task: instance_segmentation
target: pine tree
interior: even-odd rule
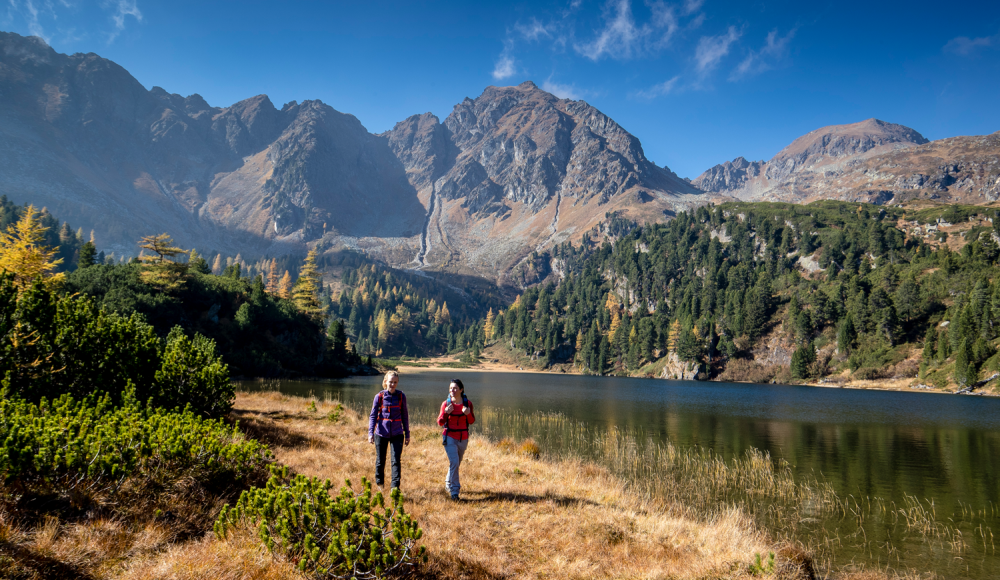
[[[222,260],[222,256],[220,252],[216,257],[211,268],[211,272],[215,275],[221,275],[223,270]]]
[[[953,377],[956,383],[962,387],[966,387],[970,382],[974,382],[975,368],[972,358],[971,350],[968,343],[968,339],[963,338],[958,347],[955,354],[955,363]]]
[[[922,354],[922,361],[929,364],[935,360],[936,354],[934,346],[937,338],[933,327],[929,327],[925,335],[924,344]]]
[[[192,248],[188,264],[190,269],[202,274],[210,274],[211,270],[204,258],[193,249]]]
[[[852,351],[855,339],[857,334],[854,325],[852,316],[849,313],[842,321],[838,329],[837,340],[838,351],[844,355],[849,355]]]
[[[92,241],[87,241],[80,248],[77,263],[77,268],[86,268],[95,265],[96,261],[96,248]]]
[[[0,232],[0,271],[6,271],[14,275],[14,283],[19,289],[23,290],[30,286],[36,278],[41,278],[47,287],[57,287],[64,279],[64,274],[53,272],[64,260],[55,258],[58,249],[49,247],[44,242],[48,228],[44,227],[33,205],[28,205],[24,210],[19,220],[5,232]]]
[[[790,370],[792,377],[799,379],[809,378],[811,365],[816,361],[816,350],[811,342],[801,346],[794,351],[791,359]]]

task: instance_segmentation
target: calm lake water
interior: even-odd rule
[[[412,415],[423,417],[435,416],[452,377],[460,377],[477,409],[487,406],[510,411],[559,413],[598,429],[614,426],[633,430],[680,447],[701,446],[729,458],[756,447],[790,463],[797,477],[815,477],[832,485],[841,497],[882,498],[902,507],[907,496],[915,496],[942,521],[981,509],[980,528],[965,530],[965,542],[973,548],[959,553],[932,554],[937,548],[912,545],[905,551],[894,549],[890,555],[870,553],[871,562],[906,568],[934,569],[944,577],[1000,578],[1000,561],[992,547],[992,528],[1000,536],[1000,410],[1000,399],[923,393],[872,391],[796,386],[717,383],[546,374],[433,371],[408,372],[404,366],[399,388],[406,393]],[[333,397],[358,405],[369,405],[379,389],[381,377],[356,377],[332,382],[282,382],[279,389],[288,394]]]

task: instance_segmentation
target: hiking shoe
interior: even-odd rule
[[[459,501],[459,495],[457,494],[451,494],[451,500],[455,501]]]

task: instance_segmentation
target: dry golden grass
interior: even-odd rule
[[[173,546],[154,557],[134,560],[125,564],[116,577],[122,580],[185,580],[190,579],[233,580],[303,580],[304,576],[289,563],[278,560],[272,556],[251,531],[244,530],[230,535],[225,542],[217,541],[210,537],[197,541]]]
[[[536,461],[537,445],[508,442],[496,445],[474,435],[462,466],[462,502],[452,503],[444,489],[447,461],[441,445],[440,432],[432,426],[413,426],[412,443],[403,453],[402,485],[409,513],[415,516],[424,530],[423,543],[428,546],[430,561],[422,573],[433,578],[708,578],[749,576],[748,568],[757,553],[780,552],[737,510],[727,510],[706,523],[671,515],[630,494],[625,484],[602,468],[578,461]],[[345,409],[336,425],[326,418],[336,404],[315,400],[316,411],[311,411],[310,400],[286,397],[275,393],[240,394],[235,405],[246,429],[272,445],[278,461],[300,473],[341,482],[346,476],[358,487],[363,476],[373,480],[374,449],[366,440],[367,418]],[[778,576],[800,577],[799,564],[779,555]]]

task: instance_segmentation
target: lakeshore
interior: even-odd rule
[[[423,358],[410,361],[394,361],[401,373],[453,370],[457,372],[491,372],[569,375],[588,376],[569,365],[556,365],[550,369],[533,368],[493,359],[481,361],[474,365],[459,366],[459,357],[447,355],[443,356]],[[827,377],[820,379],[795,383],[796,385],[826,388],[843,388],[848,389],[930,393],[939,394],[959,394],[951,390],[929,388],[916,378],[907,378],[868,380],[851,379],[842,381],[840,377]],[[1000,396],[1000,382],[995,380],[972,392],[961,394],[980,396]],[[657,379],[657,377],[636,377],[643,378]],[[708,384],[714,381],[703,381]]]

